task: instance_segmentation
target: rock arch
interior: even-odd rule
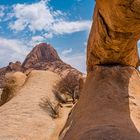
[[[96,0],[96,4],[95,9],[93,23],[90,34],[88,42],[87,59],[87,70],[88,72],[85,85],[80,97],[79,101],[74,108],[65,126],[64,131],[60,134],[60,138],[64,140],[140,140],[140,106],[139,102],[140,98],[140,75],[136,68],[138,67],[139,59],[138,55],[137,42],[140,37],[140,0]]]
[[[138,55],[137,42],[140,37],[140,1],[138,0],[111,0],[113,1],[107,0],[96,0],[96,5],[94,14],[93,23],[88,41],[87,68],[88,71],[92,71],[94,65],[111,65],[116,64],[125,65],[129,66],[138,67],[139,61]]]

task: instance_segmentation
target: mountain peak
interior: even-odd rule
[[[59,58],[57,51],[49,44],[45,43],[41,43],[37,45],[33,48],[33,49],[27,56],[25,60],[26,61],[24,61],[22,66],[26,68],[28,68],[37,63],[42,62],[48,62],[61,61],[60,56]]]

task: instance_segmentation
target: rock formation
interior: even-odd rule
[[[46,71],[33,71],[28,75],[28,79],[22,88],[17,92],[15,97],[11,100],[2,106],[0,108],[0,140],[53,140],[57,140],[60,132],[64,125],[67,118],[69,112],[71,108],[64,107],[59,109],[60,115],[61,116],[56,119],[52,119],[51,114],[52,116],[52,110],[49,109],[46,101],[49,97],[50,102],[56,105],[58,101],[56,99],[53,93],[53,89],[55,84],[60,80],[60,77],[56,74],[52,72]],[[22,84],[22,80],[18,77],[17,82]]]
[[[139,10],[140,6],[140,1],[138,0],[112,0],[111,2],[108,0],[96,0],[96,7],[95,7],[93,23],[90,34],[88,44],[87,67],[88,71],[92,71],[94,65],[114,65],[116,64],[125,65],[137,67],[138,65],[139,60],[138,59],[138,55],[137,42],[140,37],[140,23],[139,25],[140,18],[140,14]]]
[[[96,0],[96,4],[94,14],[93,24],[91,30],[88,43],[87,60],[87,70],[88,72],[86,82],[79,101],[72,111],[66,124],[63,130],[60,135],[60,140],[140,140],[140,102],[139,104],[140,96],[140,75],[136,68],[137,68],[139,62],[138,55],[137,42],[140,37],[140,14],[139,10],[140,6],[140,0]]]
[[[10,62],[8,66],[0,69],[0,87],[3,87],[5,76],[6,74],[11,72],[22,71],[22,67],[20,62],[18,61],[14,63],[12,62]]]
[[[69,72],[72,72],[74,74],[79,75],[79,79],[81,76],[83,74],[68,64],[64,63],[60,58],[58,55],[57,51],[50,45],[46,43],[41,43],[37,45],[36,45],[33,49],[27,56],[22,64],[18,61],[15,63],[10,62],[8,66],[0,69],[0,87],[4,86],[3,85],[6,73],[20,71],[26,73],[28,73],[32,71],[33,70],[48,70],[54,72],[58,74],[62,77],[66,76]]]
[[[26,68],[27,69],[33,67],[38,63],[44,63],[48,62],[61,61],[61,60],[56,51],[53,47],[48,44],[44,43],[41,43],[34,48],[33,49],[28,55],[22,65],[22,67]]]
[[[72,108],[73,104],[64,105],[59,102],[56,96],[55,91],[56,83],[69,74],[76,74],[77,79],[73,82],[79,82],[79,79],[81,79],[82,73],[77,70],[69,65],[63,62],[59,57],[55,49],[49,45],[44,43],[41,43],[34,48],[29,54],[26,58],[22,65],[18,62],[14,63],[10,63],[7,67],[0,69],[1,82],[5,81],[3,85],[3,92],[0,91],[1,98],[0,99],[0,140],[8,140],[13,139],[24,140],[22,139],[29,140],[58,140],[59,134],[64,126],[67,119],[69,113]],[[56,119],[52,118],[54,117],[59,117]],[[17,71],[23,71],[21,72],[15,72]],[[81,89],[82,84],[79,88]]]
[[[34,48],[33,49],[28,55],[25,59],[25,60],[22,65],[23,70],[25,71],[29,71],[34,69],[35,70],[47,70],[52,71],[58,74],[63,77],[64,76],[68,73],[71,72],[78,75],[79,75],[83,74],[77,70],[69,65],[69,64],[64,63],[60,58],[58,55],[57,51],[50,45],[45,43],[41,43]]]
[[[139,104],[140,96],[140,76],[139,72],[132,67],[125,67],[115,66],[111,67],[103,66],[94,66],[93,71],[88,74],[84,88],[79,101],[73,110],[71,114],[63,131],[60,136],[60,139],[67,140],[140,140],[140,103]]]

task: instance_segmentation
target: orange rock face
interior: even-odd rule
[[[85,85],[80,97],[79,101],[73,109],[65,126],[63,130],[60,135],[60,140],[140,140],[140,102],[139,104],[140,96],[140,77],[139,72],[135,69],[138,65],[139,61],[138,55],[137,42],[140,37],[140,0],[96,0],[96,5],[94,15],[93,23],[90,34],[88,43],[87,58],[87,68],[88,72]]]
[[[140,96],[139,92],[140,90],[140,76],[136,69],[130,66],[126,67],[115,66],[111,67],[103,66],[95,66],[93,70],[88,76],[82,93],[79,101],[74,108],[71,113],[65,127],[60,135],[60,140],[140,140],[140,102],[139,104]]]
[[[93,23],[88,43],[88,49],[87,64],[88,68],[86,69],[91,72],[95,64],[96,65],[116,65],[114,64],[126,65],[136,67],[138,66],[139,59],[138,58],[137,42],[140,37],[140,10],[139,12],[140,6],[140,1],[138,0],[111,0],[113,1],[107,0],[96,0],[96,5],[94,15]]]

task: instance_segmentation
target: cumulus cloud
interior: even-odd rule
[[[53,38],[53,34],[51,33],[46,33],[42,36],[47,39]]]
[[[86,54],[84,53],[78,53],[80,54],[75,54],[71,56],[61,56],[62,60],[67,63],[71,65],[75,68],[84,73],[86,73]]]
[[[53,25],[51,28],[55,34],[68,34],[81,31],[89,30],[91,25],[91,22],[89,21],[76,21],[70,22],[72,21],[68,22],[70,21],[62,21],[58,22],[58,23]]]
[[[68,48],[70,49],[66,49],[62,51],[62,55],[66,55],[72,52],[72,48]]]
[[[0,22],[3,16],[4,17],[5,14],[4,11],[6,7],[2,5],[0,5]]]
[[[34,42],[40,42],[44,41],[44,37],[42,36],[33,36],[31,40]]]
[[[18,4],[13,6],[13,12],[14,10],[13,16],[17,19],[12,23],[10,23],[10,28],[18,31],[25,29],[27,27],[32,31],[37,31],[35,30],[39,31],[43,30],[45,28],[49,28],[50,25],[54,22],[54,18],[53,15],[52,15],[50,10],[46,4],[46,1],[39,1],[41,2],[30,4]]]
[[[38,44],[45,41],[45,38],[43,36],[39,35],[35,36],[32,36],[31,39],[28,44],[30,44],[28,45],[32,47],[35,46],[37,44]]]
[[[75,68],[84,73],[86,73],[86,54],[87,52],[86,51],[87,47],[86,49],[87,44],[85,41],[83,44],[84,48],[82,49],[84,49],[83,53],[77,53],[70,55],[66,55],[72,52],[73,51],[72,48],[64,50],[61,54],[61,57],[63,61],[71,65]]]
[[[0,66],[4,66],[7,65],[8,62],[13,61],[20,60],[18,61],[23,61],[23,60],[29,51],[30,51],[28,47],[21,41],[14,39],[9,39],[0,37],[0,62],[1,65]]]
[[[17,19],[13,21],[9,24],[10,29],[17,31],[21,31],[27,28],[31,31],[33,32],[40,31],[44,31],[48,33],[48,35],[46,35],[46,38],[52,38],[54,34],[58,35],[59,34],[68,34],[81,31],[89,30],[89,29],[91,25],[91,21],[85,20],[71,21],[67,20],[64,18],[66,14],[61,11],[57,10],[58,11],[53,10],[52,8],[48,6],[48,1],[46,0],[45,1],[41,1],[36,3],[30,4],[17,4],[13,6],[13,13],[11,13],[12,17]]]

